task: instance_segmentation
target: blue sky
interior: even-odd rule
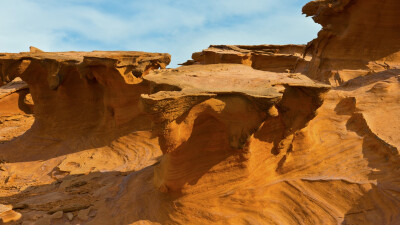
[[[34,46],[46,51],[81,51],[104,50],[126,50],[156,52],[166,52],[172,55],[171,67],[190,59],[193,52],[200,51],[212,44],[304,44],[317,36],[320,26],[301,14],[301,7],[310,0],[129,0],[1,0],[0,5],[0,52],[16,52],[27,51],[30,46]]]

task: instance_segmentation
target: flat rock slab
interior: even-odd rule
[[[15,78],[14,80],[10,82],[5,85],[0,87],[0,99],[13,93],[19,90],[28,88],[28,84],[20,79],[21,78]]]
[[[286,86],[297,86],[302,87],[328,89],[330,86],[314,82],[314,81],[301,74],[278,73],[255,70],[250,67],[238,64],[211,64],[209,65],[198,65],[184,66],[177,69],[154,71],[145,77],[145,80],[152,82],[156,85],[160,85],[160,88],[155,88],[158,92],[148,95],[141,95],[145,98],[154,100],[181,97],[183,96],[223,94],[235,94],[244,95],[260,99],[261,98],[273,99],[282,97],[285,84]],[[172,91],[163,91],[162,85],[169,88],[164,89]]]
[[[76,52],[73,51],[69,52],[32,52],[10,53],[0,53],[0,60],[13,59],[13,60],[36,59],[47,59],[59,61],[82,62],[85,58],[89,58],[91,57],[96,58],[113,59],[118,60],[121,62],[131,62],[137,59],[144,59],[148,60],[152,59],[160,59],[160,56],[164,58],[165,56],[165,60],[169,62],[170,54],[160,53],[151,53],[136,51],[103,51],[81,52]]]
[[[170,62],[171,56],[166,53],[150,53],[135,51],[104,51],[82,52],[44,52],[32,51],[34,52],[10,53],[0,53],[0,83],[6,83],[12,80],[16,77],[20,77],[26,82],[25,74],[31,74],[28,76],[35,76],[35,80],[40,75],[44,73],[48,75],[48,82],[52,89],[56,89],[64,78],[65,74],[70,74],[75,68],[79,71],[82,77],[91,76],[90,69],[96,67],[103,68],[102,71],[109,69],[117,70],[125,80],[126,83],[137,83],[136,78],[140,77],[152,69],[165,68]]]

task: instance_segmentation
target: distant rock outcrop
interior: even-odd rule
[[[304,68],[304,67],[311,58],[304,55],[306,45],[258,45],[254,46],[246,45],[212,45],[208,48],[200,52],[193,53],[192,58],[193,58],[182,65],[201,64],[212,64],[225,63],[242,64],[247,65],[259,70],[274,72],[301,72]]]

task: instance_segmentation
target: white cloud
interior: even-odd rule
[[[315,37],[319,27],[309,19],[301,15],[300,5],[307,0],[207,0],[198,1],[176,0],[118,1],[96,0],[75,0],[63,1],[41,0],[34,1],[24,0],[1,0],[0,5],[0,52],[13,52],[26,51],[30,45],[49,51],[84,50],[138,50],[156,52],[169,52],[173,57],[172,67],[190,58],[192,52],[201,50],[211,44],[272,44],[305,43]]]

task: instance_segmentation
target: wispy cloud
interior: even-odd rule
[[[46,51],[91,50],[135,50],[155,52],[169,52],[173,57],[172,66],[185,61],[190,58],[192,52],[206,48],[211,44],[272,44],[305,43],[315,37],[320,27],[308,18],[301,15],[301,7],[308,0],[206,0],[198,1],[176,0],[155,0],[139,1],[75,0],[63,1],[41,0],[34,1],[24,0],[1,0],[0,5],[0,52],[13,52],[26,51],[30,45],[38,47]]]

